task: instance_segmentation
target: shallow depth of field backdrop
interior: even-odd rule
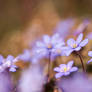
[[[66,39],[70,37],[75,37],[71,34],[73,34],[81,23],[83,23],[83,20],[88,19],[90,22],[84,34],[85,36],[89,34],[92,30],[92,8],[92,1],[90,0],[0,0],[0,54],[1,54],[6,57],[9,54],[16,56],[21,53],[22,53],[25,48],[27,48],[31,47],[31,46],[37,38],[37,37],[40,38],[43,34],[47,34],[51,35],[56,27],[56,26],[58,23],[71,18],[74,22],[74,24],[70,30],[69,29],[70,34],[68,35],[67,35]],[[83,51],[82,55],[84,55],[84,60],[86,63],[88,59],[87,52],[90,50],[92,50],[92,43],[90,39],[90,43],[86,46],[88,46],[86,50]],[[72,55],[68,58],[62,58],[60,63],[64,63],[72,58],[78,66],[80,66],[80,62],[76,62],[80,60],[76,58],[74,58],[74,60]],[[21,69],[25,67],[24,66],[23,62],[21,62],[18,64]],[[91,63],[90,66],[87,66],[88,71],[92,70],[91,69]],[[61,30],[62,32],[62,27]],[[89,73],[91,73],[90,71]]]

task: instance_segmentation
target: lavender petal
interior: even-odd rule
[[[53,71],[59,72],[61,70],[59,69],[61,68],[57,67],[53,69],[55,70]]]
[[[50,43],[50,39],[51,40],[49,36],[48,35],[44,35],[43,38],[44,43],[46,44]]]
[[[70,72],[74,72],[78,70],[78,68],[76,67],[72,67],[72,70],[71,68]]]
[[[91,59],[87,62],[88,65],[91,61],[92,63],[92,59]]]
[[[11,61],[15,58],[11,55],[8,55],[6,59],[6,61],[10,60]]]
[[[92,51],[89,51],[88,54],[88,56],[92,57]]]
[[[83,35],[83,33],[81,33],[78,37],[76,41],[77,45],[78,44],[82,41]]]
[[[63,73],[58,73],[54,76],[57,78],[59,78],[63,76]]]
[[[84,47],[87,43],[88,45],[88,39],[86,39],[82,41],[79,45],[80,47]]]
[[[68,61],[67,67],[71,68],[74,62],[75,61],[70,61],[69,63]]]
[[[76,43],[74,39],[72,38],[70,38],[67,42],[68,46],[70,46],[70,47],[74,44]]]

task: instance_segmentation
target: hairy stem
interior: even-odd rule
[[[86,70],[84,66],[83,60],[81,55],[78,51],[77,54],[79,56],[81,63],[83,71],[84,72],[86,72]]]

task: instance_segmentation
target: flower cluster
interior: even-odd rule
[[[63,56],[61,55],[65,55],[63,52],[65,43],[58,33],[54,34],[54,35],[50,37],[51,36],[45,35],[43,37],[43,41],[37,41],[36,44],[36,48],[37,48],[36,52],[39,54],[41,54],[41,56],[46,57],[48,57],[49,53],[50,53],[55,56],[59,55]]]
[[[14,58],[13,56],[9,55],[6,57],[8,58],[4,58],[1,54],[0,57],[0,72],[2,72],[6,69],[9,68],[9,71],[14,72],[15,72],[17,67],[14,63],[18,61],[18,58]]]
[[[42,56],[42,57],[46,56],[45,57],[49,55],[50,52],[52,55],[53,56],[60,56],[58,55],[63,56],[68,56],[74,51],[78,51],[88,43],[88,39],[87,38],[82,41],[83,37],[83,36],[82,32],[81,35],[80,33],[76,41],[72,38],[71,38],[67,40],[67,45],[69,46],[65,46],[65,43],[62,39],[59,34],[55,34],[51,37],[47,35],[43,36],[43,41],[37,41],[36,44],[36,52]]]
[[[82,32],[81,35],[80,33],[76,41],[72,38],[71,38],[67,40],[67,45],[69,46],[65,46],[65,42],[64,41],[57,32],[56,34],[55,32],[55,34],[51,36],[45,35],[42,37],[42,41],[38,41],[35,43],[35,47],[32,50],[28,49],[24,50],[23,54],[18,55],[17,59],[16,57],[15,59],[14,57],[10,55],[5,59],[4,60],[3,56],[0,56],[0,68],[1,72],[3,68],[4,69],[8,67],[9,67],[9,71],[14,71],[12,72],[16,71],[17,66],[13,64],[15,63],[13,62],[16,62],[18,60],[27,61],[38,62],[41,58],[45,57],[45,58],[47,57],[48,58],[50,54],[52,57],[61,56],[68,56],[74,51],[78,51],[88,43],[88,39],[84,39],[82,42],[83,36]],[[63,64],[62,66],[62,63],[58,69],[61,69],[60,71],[60,72],[61,74],[59,75],[58,74],[55,76],[61,76],[70,74],[70,72],[74,71],[69,69],[72,67],[68,68],[70,67],[67,68],[67,66]],[[70,63],[69,62],[68,66],[71,64],[72,65],[73,63],[74,62]],[[58,73],[59,71],[59,70],[56,69],[58,68],[55,68]],[[61,71],[61,70],[64,72],[62,74]],[[63,69],[64,67],[64,70],[62,70]]]
[[[79,36],[78,36],[76,41],[72,38],[68,39],[67,42],[67,46],[65,46],[65,42],[64,41],[60,36],[60,34],[56,33],[55,34],[51,36],[45,35],[42,37],[42,41],[38,41],[35,43],[35,47],[31,50],[24,50],[24,53],[19,55],[18,58],[21,60],[25,61],[29,61],[36,62],[34,61],[38,62],[41,58],[46,58],[46,57],[48,58],[50,54],[52,56],[50,57],[63,56],[68,56],[74,51],[78,52],[76,51],[78,51],[88,43],[88,39],[87,38],[82,41],[83,37],[83,33],[79,34]],[[70,74],[70,73],[78,70],[78,68],[76,67],[72,67],[72,66],[74,62],[72,61],[70,61],[67,65],[63,64],[62,64],[58,67],[54,68],[54,71],[59,72],[56,74],[56,78],[58,78],[62,76],[66,76]]]
[[[43,88],[44,81],[45,77],[41,76],[42,74],[42,69],[44,68],[36,68],[38,67],[36,66],[41,64],[39,63],[41,59],[48,59],[48,67],[47,80],[46,79],[45,81],[49,81],[47,84],[51,83],[50,82],[51,81],[50,74],[52,70],[51,67],[51,61],[55,62],[54,61],[54,59],[57,60],[58,56],[69,56],[72,52],[76,52],[80,59],[83,70],[83,72],[86,72],[85,65],[84,67],[83,59],[80,52],[81,49],[88,44],[88,40],[86,37],[83,41],[83,33],[80,33],[75,41],[73,38],[68,39],[65,43],[64,39],[69,32],[68,29],[70,29],[70,24],[72,27],[73,23],[71,20],[66,20],[68,21],[65,21],[59,25],[58,25],[60,28],[57,30],[58,31],[51,36],[47,35],[42,36],[41,40],[37,40],[35,43],[34,47],[31,49],[25,49],[22,54],[19,54],[15,59],[12,55],[8,55],[5,59],[1,54],[0,57],[0,74],[6,70],[7,69],[11,72],[15,72],[18,67],[15,63],[19,61],[20,60],[26,62],[31,62],[31,65],[36,67],[32,67],[27,70],[27,72],[23,73],[23,77],[21,81],[24,83],[20,83],[20,87],[22,91],[22,92],[26,92],[24,91],[27,90],[27,92],[32,91],[42,91],[42,86]],[[66,64],[60,64],[59,67],[54,67],[53,71],[56,72],[55,77],[57,79],[62,77],[62,79],[74,72],[78,71],[78,67],[74,66],[73,67],[74,61],[70,61]],[[83,32],[83,31],[88,24],[87,20],[86,22],[79,27],[80,31]],[[92,51],[89,51],[88,54],[91,58],[92,57]],[[63,33],[61,32],[60,34],[60,30],[62,25],[63,27]],[[87,62],[89,63],[92,62],[92,59],[91,59]],[[35,81],[38,84],[36,85],[35,85]],[[27,78],[27,81],[23,79]],[[24,87],[25,85],[30,85],[25,87]],[[38,86],[38,87],[35,88],[35,86]],[[39,80],[40,77],[40,82]],[[75,83],[76,85],[76,80]],[[53,61],[52,59],[53,57]],[[35,78],[34,76],[35,74]],[[31,84],[31,88],[30,86]],[[68,27],[65,27],[66,26]],[[53,77],[54,79],[54,76]]]

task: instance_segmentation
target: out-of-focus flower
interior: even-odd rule
[[[14,63],[18,61],[18,60],[17,56],[15,59],[12,55],[8,55],[7,58],[4,58],[1,54],[0,57],[0,72],[4,71],[6,68],[9,68],[9,71],[14,72],[15,72],[17,67]]]
[[[88,39],[87,38],[82,41],[83,37],[83,36],[82,32],[81,35],[80,33],[76,41],[72,38],[71,38],[67,41],[67,45],[68,45],[66,48],[66,55],[68,56],[74,51],[78,51],[88,43]]]
[[[88,33],[88,35],[86,37],[90,40],[92,40],[92,32]]]
[[[43,76],[43,71],[42,66],[41,68],[39,64],[33,64],[35,65],[32,64],[30,68],[24,71],[23,71],[20,81],[18,88],[19,86],[19,92],[42,92],[45,79],[44,74]],[[25,79],[26,79],[26,80],[25,81]]]
[[[78,34],[83,33],[88,26],[89,22],[90,24],[89,20],[85,19],[87,20],[82,21],[84,22],[82,23],[78,26],[77,30],[75,30],[74,35],[80,35]]]
[[[71,62],[68,62],[67,66],[66,64],[62,64],[58,67],[54,68],[54,71],[58,72],[55,76],[56,78],[60,78],[60,77],[69,75],[71,72],[74,72],[78,70],[78,68],[76,67],[72,67],[72,66],[74,62],[73,61],[69,61]]]
[[[39,61],[41,56],[39,55],[41,54],[36,53],[37,48],[32,48],[32,50],[28,49],[25,49],[23,53],[19,55],[18,54],[18,59],[24,61],[24,62],[28,62],[35,63]]]
[[[92,51],[89,51],[88,54],[88,56],[92,57]],[[92,60],[91,58],[88,62],[88,63],[92,62]]]
[[[36,47],[32,48],[31,58],[31,62],[34,63],[36,63],[40,61],[44,55],[39,53],[38,54],[38,49],[39,48]]]
[[[67,19],[63,21],[60,21],[57,25],[55,29],[55,32],[58,32],[63,39],[66,38],[69,33],[70,30],[74,24],[74,20],[70,19]]]
[[[39,54],[41,54],[41,56],[45,56],[46,57],[47,56],[48,58],[49,53],[54,54],[60,54],[58,53],[62,54],[63,52],[63,48],[65,44],[64,42],[58,33],[55,34],[51,37],[47,35],[44,35],[43,38],[43,42],[39,41],[36,42],[36,48],[37,48],[36,52]]]
[[[9,72],[5,71],[4,72],[0,72],[0,92],[12,92],[13,88],[12,82]]]
[[[26,61],[26,62],[31,60],[31,51],[27,49],[25,49],[23,53],[18,56],[19,59],[25,61]]]
[[[65,92],[92,92],[92,80],[91,80],[84,74],[80,73],[76,73],[74,74],[70,77],[66,78],[62,78],[61,81],[57,81],[60,83],[58,83],[58,87]]]

